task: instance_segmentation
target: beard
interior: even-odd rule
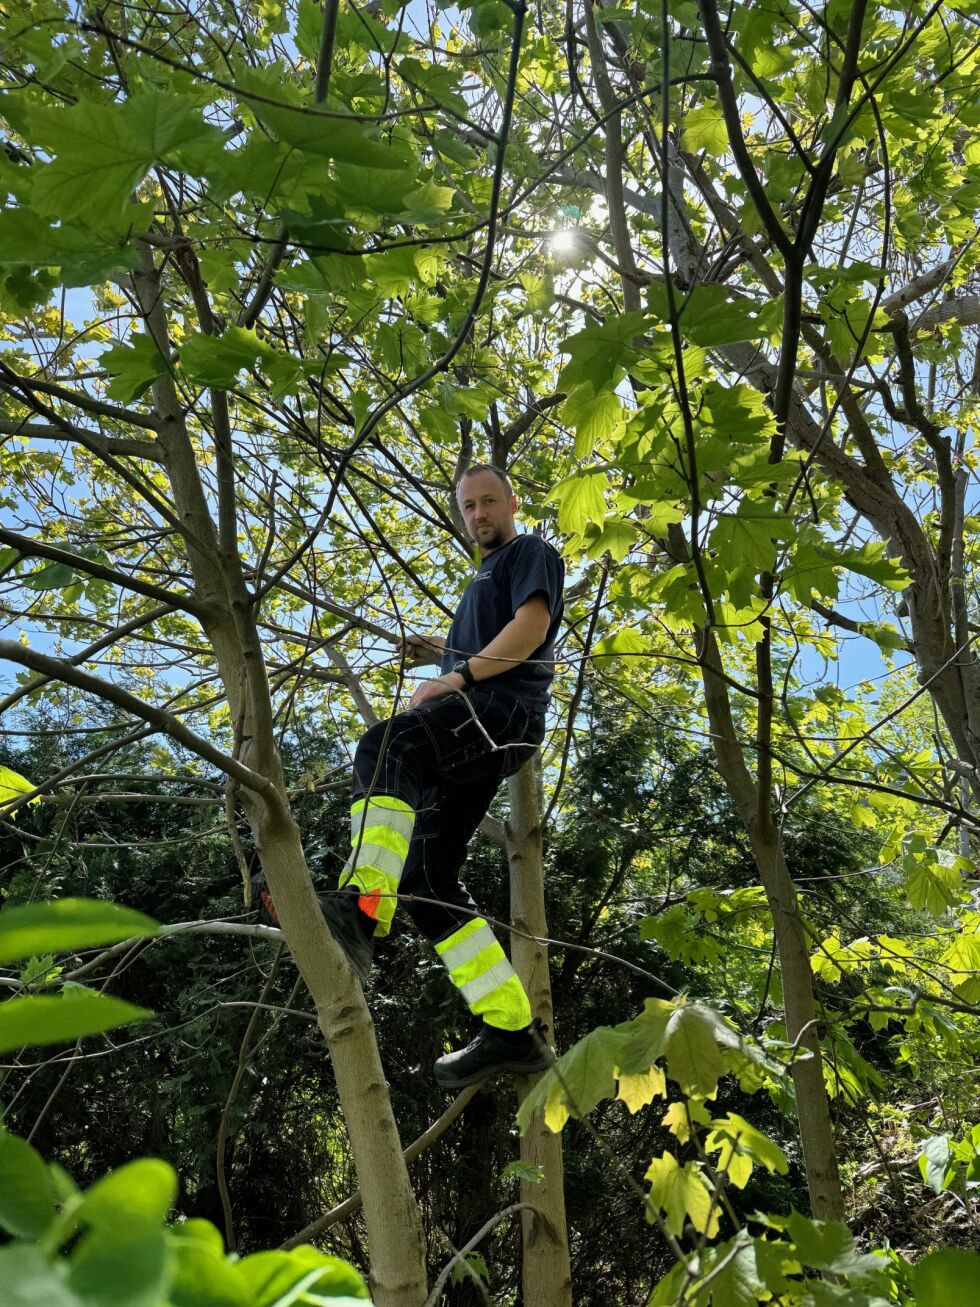
[[[497,549],[506,541],[503,531],[498,528],[480,528],[473,538],[481,551],[492,551]]]

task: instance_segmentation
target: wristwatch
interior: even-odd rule
[[[467,688],[471,688],[477,683],[470,668],[468,660],[464,659],[456,662],[452,667],[452,671],[461,675]]]

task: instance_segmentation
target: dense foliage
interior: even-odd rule
[[[32,1193],[36,1221],[0,1210],[7,1267],[55,1301],[185,1305],[185,1259],[205,1258],[224,1301],[325,1301],[368,1292],[354,1271],[297,1252],[265,1298],[247,1280],[256,1255],[302,1233],[363,1272],[380,1307],[422,1307],[421,1284],[457,1303],[522,1303],[546,1244],[570,1265],[533,1307],[589,1303],[947,1303],[976,1282],[980,913],[976,892],[980,701],[976,598],[980,16],[973,5],[636,0],[633,4],[416,3],[0,0],[0,442],[0,569],[5,747],[0,783],[3,1112],[0,1173]],[[567,623],[540,778],[551,990],[561,1062],[516,1104],[506,1083],[477,1095],[406,1170],[389,1138],[384,1175],[362,1164],[375,1140],[358,1102],[395,1121],[405,1147],[445,1112],[427,1066],[468,1030],[439,966],[407,925],[392,934],[363,1008],[309,922],[343,858],[346,770],[359,725],[406,703],[405,629],[443,630],[473,562],[451,487],[473,458],[490,458],[512,474],[527,526],[559,544],[569,565]],[[501,850],[518,878],[534,862],[503,794],[466,873],[476,898],[505,929],[511,909]],[[145,1184],[144,1260],[126,1280],[112,1222]],[[532,1161],[545,1131],[562,1132],[568,1234],[520,1215],[563,1188],[560,1153]],[[284,909],[281,937],[240,896],[259,858]],[[361,1187],[365,1209],[307,1229]]]

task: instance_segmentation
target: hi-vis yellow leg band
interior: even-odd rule
[[[453,983],[459,990],[471,1011],[490,1025],[500,1029],[517,1030],[527,1027],[532,1021],[529,1000],[520,980],[486,921],[481,918],[474,918],[434,946]]]
[[[375,796],[355,802],[351,810],[351,831],[352,851],[340,875],[340,887],[353,886],[360,890],[359,908],[377,922],[375,933],[378,938],[389,933],[396,902],[395,898],[407,855],[415,817],[413,809],[401,800],[392,796]]]

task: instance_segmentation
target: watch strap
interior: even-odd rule
[[[476,683],[475,678],[470,668],[468,660],[462,659],[455,663],[452,670],[460,674],[468,688],[472,688]]]

